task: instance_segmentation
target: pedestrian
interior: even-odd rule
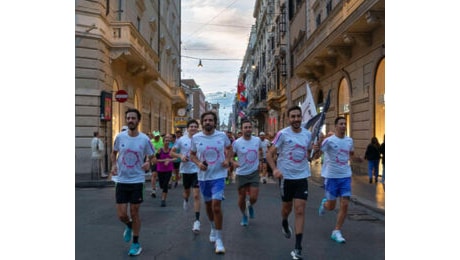
[[[382,167],[382,178],[381,182],[384,183],[385,183],[385,134],[383,140],[383,141],[381,145],[380,146],[380,151],[379,151],[381,155]]]
[[[221,205],[225,184],[225,179],[227,176],[227,169],[232,156],[233,156],[232,147],[228,138],[223,132],[216,130],[217,116],[213,111],[206,111],[201,116],[201,123],[203,130],[192,137],[190,158],[198,166],[199,170],[198,174],[199,186],[205,203],[207,215],[211,225],[211,229],[209,238],[211,242],[215,242],[215,254],[225,254],[225,248],[222,241],[223,215]]]
[[[248,226],[248,213],[251,220],[255,217],[253,207],[258,198],[260,177],[259,176],[259,158],[262,158],[262,143],[259,137],[252,136],[253,127],[251,121],[247,119],[241,119],[241,128],[243,136],[234,141],[232,145],[234,153],[238,156],[238,160],[231,163],[235,166],[236,176],[236,181],[238,185],[238,205],[242,215],[240,225],[244,226]],[[249,198],[247,202],[247,194],[249,194]]]
[[[230,183],[233,178],[234,165],[233,167],[232,163],[228,169],[228,173],[226,179],[226,184],[230,184]],[[229,129],[226,133],[232,145],[235,140],[235,139],[232,132]],[[235,157],[233,158],[236,158],[236,154]]]
[[[339,116],[334,120],[335,130],[335,134],[323,140],[320,148],[322,153],[324,153],[324,162],[321,174],[325,179],[325,196],[322,200],[318,211],[320,216],[324,215],[326,210],[330,211],[335,209],[337,197],[340,205],[335,227],[331,235],[331,239],[339,243],[344,243],[346,241],[341,232],[347,213],[351,194],[351,177],[352,173],[349,161],[362,162],[362,159],[354,156],[354,146],[353,139],[345,135],[347,128],[346,120],[344,116]]]
[[[107,174],[103,172],[103,158],[104,146],[103,142],[100,138],[99,133],[100,132],[96,131],[94,132],[93,133],[93,138],[91,141],[91,162],[92,160],[91,169],[91,179],[93,179],[93,176],[104,178],[107,178],[108,176]]]
[[[175,159],[170,156],[170,143],[172,139],[171,134],[166,134],[163,140],[163,147],[159,149],[160,150],[156,153],[157,163],[157,170],[160,189],[162,190],[161,198],[161,202],[160,207],[166,207],[166,200],[169,187],[169,183],[172,175],[173,167],[173,162]]]
[[[364,159],[368,160],[368,172],[369,182],[371,185],[372,181],[372,177],[374,176],[376,185],[378,182],[378,178],[380,159],[380,145],[377,138],[376,137],[372,137],[371,139],[371,143],[369,143],[366,149]]]
[[[169,187],[170,188],[172,187],[177,188],[178,183],[180,179],[179,169],[181,160],[179,156],[178,158],[173,158],[175,159],[173,162],[173,170],[171,179]],[[177,140],[177,138],[176,134],[171,134],[171,138],[170,147],[171,150],[174,146],[174,145]],[[177,151],[180,152],[180,151],[181,150]]]
[[[263,184],[266,184],[267,182],[267,175],[268,173],[266,156],[268,148],[272,145],[268,139],[267,140],[264,132],[260,132],[259,135],[259,137],[262,143],[262,148],[263,154],[261,158],[260,157],[259,170],[261,174]]]
[[[192,231],[195,233],[200,233],[200,194],[198,180],[198,168],[196,164],[190,161],[190,157],[191,141],[193,136],[197,133],[199,124],[195,119],[190,119],[187,123],[187,135],[183,136],[177,140],[170,152],[171,156],[175,158],[181,158],[181,161],[179,169],[180,174],[182,174],[182,182],[184,190],[183,193],[183,207],[186,212],[189,207],[189,200],[191,193],[191,188],[193,188],[193,205],[195,216],[195,220],[193,223]]]
[[[308,198],[308,177],[311,175],[309,161],[309,150],[311,146],[312,139],[311,132],[301,126],[302,112],[300,106],[293,106],[288,109],[287,114],[290,125],[277,133],[267,154],[267,162],[273,170],[273,174],[275,178],[279,178],[279,184],[282,202],[281,214],[282,220],[282,231],[285,237],[289,239],[292,234],[292,229],[288,222],[288,218],[294,206],[295,216],[295,247],[290,254],[293,259],[301,259],[302,242],[304,227],[306,202]],[[274,158],[277,156],[276,165]]]
[[[158,175],[157,171],[157,167],[156,163],[153,163],[151,166],[151,173],[152,171],[151,180],[151,186],[152,188],[151,193],[151,197],[156,198],[156,184]],[[153,139],[151,139],[151,142],[157,152],[163,147],[163,140],[161,136],[159,131],[154,131],[152,132],[153,136]]]
[[[154,155],[155,151],[148,137],[144,134],[138,131],[138,125],[141,119],[141,114],[137,109],[129,108],[125,113],[126,120],[129,130],[119,133],[116,137],[111,155],[112,169],[111,171],[112,175],[117,176],[116,188],[115,189],[117,214],[120,221],[126,225],[123,235],[125,242],[133,241],[129,250],[128,255],[139,255],[142,251],[139,241],[139,237],[141,222],[139,212],[140,206],[143,201],[143,194],[145,178],[144,172],[149,169],[150,162],[155,160]],[[128,205],[129,209],[130,214],[128,214]],[[147,155],[148,160],[145,159]]]
[[[181,138],[183,135],[182,129],[181,131],[180,129],[175,131],[177,132],[175,133],[176,137],[177,140]]]
[[[269,147],[267,149],[267,153],[269,150],[269,148],[272,144],[272,143],[274,136],[270,133],[268,132],[266,135],[266,137],[269,143]],[[267,172],[268,178],[274,179],[273,175],[273,171],[269,164],[268,165],[268,160],[267,163]],[[276,163],[277,157],[274,158],[275,163]],[[268,154],[265,155],[267,156]],[[266,158],[268,157],[264,157]]]

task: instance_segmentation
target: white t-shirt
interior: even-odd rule
[[[209,164],[206,171],[199,170],[198,175],[198,180],[203,181],[218,179],[227,177],[227,169],[222,166],[222,164],[225,160],[225,148],[231,145],[230,141],[226,134],[218,130],[214,130],[214,133],[210,135],[207,135],[202,132],[197,133],[192,137],[191,144],[191,151],[197,152],[197,156],[200,161],[205,161]]]
[[[104,148],[103,143],[98,137],[94,137],[91,142],[91,149],[92,153],[91,158],[96,159],[101,159],[103,155]]]
[[[142,164],[144,164],[146,156],[154,155],[155,151],[147,135],[141,132],[135,137],[128,136],[128,131],[125,131],[118,134],[115,139],[113,150],[118,151],[117,164],[118,169],[117,174],[113,180],[120,183],[145,183],[145,172],[142,168]]]
[[[262,145],[263,157],[264,158],[266,158],[266,154],[269,146],[270,146],[270,141],[268,139],[264,139],[263,141],[261,140]]]
[[[311,175],[310,170],[310,166],[308,160],[308,149],[310,148],[312,140],[310,131],[302,127],[300,133],[293,132],[290,126],[279,131],[272,142],[278,150],[277,168],[282,172],[284,179],[300,179],[309,177]]]
[[[191,138],[187,135],[188,136],[183,136],[176,141],[173,147],[177,150],[175,151],[179,150],[181,155],[184,155],[190,158],[191,140]],[[193,162],[189,160],[188,162],[181,161],[180,166],[180,170],[179,168],[180,173],[188,174],[189,173],[197,173],[199,169],[197,165]]]
[[[354,146],[352,138],[345,136],[344,138],[340,138],[334,135],[327,138],[322,142],[321,146],[321,150],[324,154],[324,161],[323,168],[321,172],[321,176],[328,178],[340,178],[349,177],[352,175],[351,168],[349,162],[350,156],[350,152],[354,150]]]
[[[259,137],[251,136],[250,140],[247,140],[242,137],[238,138],[237,140],[233,142],[232,147],[233,145],[233,151],[237,155],[240,166],[235,169],[235,173],[238,175],[248,175],[252,173],[258,169],[259,163],[259,149],[262,149],[262,143]]]

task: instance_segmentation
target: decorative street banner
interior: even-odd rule
[[[247,93],[246,88],[243,82],[241,81],[239,81],[237,89],[237,98],[239,102],[239,107],[246,108],[248,104],[247,99]]]

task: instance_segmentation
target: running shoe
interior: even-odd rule
[[[331,235],[331,239],[339,243],[345,243],[346,241],[344,237],[342,235],[340,230],[334,230]]]
[[[245,215],[244,214],[240,223],[241,226],[248,226],[248,217]]]
[[[139,243],[132,243],[132,244],[128,253],[129,256],[135,256],[139,255],[142,251],[142,249]]]
[[[326,203],[327,199],[325,198],[323,198],[320,204],[318,211],[319,216],[323,216],[325,214],[325,210],[324,205]]]
[[[189,204],[185,199],[183,202],[183,207],[184,211],[187,211],[189,208]]]
[[[156,198],[156,191],[154,188],[151,192],[151,197]]]
[[[254,217],[254,210],[251,204],[250,206],[249,204],[248,209],[248,213],[250,218],[253,219],[254,219],[255,215]]]
[[[291,251],[290,255],[292,256],[292,259],[303,259],[301,255],[301,250],[297,249],[293,249],[295,250]]]
[[[216,238],[217,238],[216,234],[216,230],[212,228],[211,229],[209,237],[210,242],[212,243],[216,242]]]
[[[288,229],[284,229],[286,228],[283,226],[282,227],[282,231],[285,237],[289,239],[291,236],[292,232],[292,228],[288,225]]]
[[[216,239],[215,244],[215,253],[218,254],[223,254],[225,253],[225,249],[223,243],[221,239]]]
[[[161,200],[161,205],[159,206],[163,207],[166,207],[166,203],[165,200]]]
[[[132,235],[132,229],[128,227],[126,227],[124,231],[123,236],[125,242],[130,242]]]
[[[199,233],[200,231],[200,222],[199,220],[195,220],[193,224],[192,232],[193,231],[195,233]]]

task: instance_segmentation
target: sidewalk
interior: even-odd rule
[[[353,174],[352,181],[352,195],[351,200],[354,202],[380,214],[385,214],[385,185],[380,182],[376,184],[376,183],[369,184],[367,175],[359,174]],[[88,187],[107,187],[114,186],[114,182],[107,178],[96,180],[90,180],[90,174],[87,178],[83,177],[76,178],[76,183],[75,187],[81,188]],[[323,185],[323,178],[320,176],[321,164],[319,163],[312,162],[311,171],[311,176],[309,179],[310,183],[319,187]],[[146,182],[150,182],[150,175],[146,175]],[[268,183],[275,183],[275,181],[269,178]]]
[[[385,185],[380,182],[376,184],[376,183],[369,184],[367,174],[359,174],[353,173],[352,178],[352,194],[351,200],[356,203],[364,206],[367,208],[377,212],[381,214],[385,214]],[[321,170],[321,164],[313,162],[311,166],[311,174],[310,181],[320,186],[323,184],[323,180],[320,174]]]

